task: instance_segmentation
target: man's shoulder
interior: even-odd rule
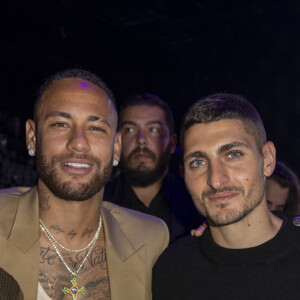
[[[15,206],[17,201],[19,200],[19,197],[26,193],[30,188],[26,187],[13,187],[15,188],[1,189],[0,190],[0,211],[2,211],[2,214],[3,216],[4,210],[7,207]]]
[[[152,226],[163,227],[167,228],[167,227],[163,220],[157,217],[147,214],[142,213],[138,211],[122,207],[116,204],[107,201],[103,201],[103,207],[111,213],[115,218],[119,219],[123,219],[128,221],[128,225],[129,223],[133,224],[137,224],[142,223],[144,228],[144,226]]]
[[[297,240],[297,242],[295,242],[296,246],[300,249],[300,215],[296,215],[284,214],[281,213],[276,215],[283,219],[283,227],[279,232],[279,233],[283,232],[283,235],[288,237],[290,239]]]
[[[300,233],[300,215],[296,215],[281,211],[273,211],[272,213],[276,216],[280,218],[282,221],[282,225],[280,231],[279,229],[279,233],[284,232],[284,234],[286,234],[292,231],[293,232],[297,233],[298,236]]]
[[[30,190],[30,188],[22,187],[16,187],[12,188],[6,189],[1,189],[0,192],[0,235],[3,236],[7,236],[10,231],[16,215],[19,203],[20,197]]]
[[[17,197],[22,195],[27,192],[30,188],[31,187],[12,187],[14,188],[0,189],[0,195],[1,199],[5,198],[6,197]]]
[[[110,202],[104,201],[102,204],[102,215],[107,226],[106,230],[112,240],[119,239],[122,235],[128,241],[136,249],[146,244],[149,249],[154,249],[153,253],[161,253],[167,246],[169,242],[169,232],[167,226],[164,221],[156,217],[136,211],[122,207]]]
[[[181,262],[184,266],[188,260],[195,255],[196,252],[198,252],[199,247],[198,245],[199,237],[195,237],[188,235],[186,236],[181,238],[170,244],[160,257],[158,261],[158,264],[166,265],[167,267],[173,265],[175,260],[180,266]]]
[[[198,242],[198,240],[202,237],[196,237],[189,235],[182,237],[177,240],[170,245],[167,250],[169,252],[175,252],[184,250],[189,251],[190,248],[190,250],[194,250],[197,248]]]

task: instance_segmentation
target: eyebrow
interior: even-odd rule
[[[206,153],[201,151],[197,151],[190,153],[184,157],[184,162],[185,162],[190,159],[195,158],[205,158],[207,159],[208,157]]]
[[[218,150],[218,154],[224,153],[225,152],[235,147],[243,147],[250,148],[248,144],[241,142],[231,142],[233,143],[229,143],[221,146]]]
[[[96,116],[89,116],[88,119],[88,121],[95,121],[100,120],[100,117]]]
[[[60,111],[52,111],[54,112],[47,113],[46,117],[45,118],[45,119],[49,119],[47,118],[58,116],[69,119],[72,119],[71,115],[68,113]]]
[[[72,119],[72,116],[68,113],[60,111],[55,111],[51,112],[46,115],[46,119],[50,118],[51,117],[59,116],[68,119]],[[107,125],[110,126],[107,120],[103,118],[97,116],[91,115],[86,119],[89,121],[98,121],[102,122]]]
[[[150,121],[146,123],[147,127],[149,125],[158,124],[162,126],[163,126],[163,123],[162,122],[158,120],[153,120],[155,121]],[[125,125],[132,125],[137,126],[137,124],[135,122],[131,121],[124,121],[120,124],[120,128],[121,127]]]
[[[132,125],[136,126],[138,125],[134,122],[130,121],[123,121],[120,125],[120,127],[123,127],[125,125]]]
[[[221,154],[235,147],[242,147],[251,148],[246,143],[240,142],[233,142],[221,146],[218,150],[218,154]],[[184,162],[185,162],[190,159],[195,158],[203,158],[208,159],[208,157],[207,153],[200,151],[197,151],[190,153],[184,157]]]
[[[152,120],[154,121],[150,121],[145,124],[148,125],[158,124],[162,126],[163,126],[163,123],[161,121],[157,120]]]

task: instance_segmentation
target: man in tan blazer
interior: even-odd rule
[[[41,299],[126,299],[151,299],[151,278],[152,268],[158,257],[168,244],[169,238],[167,227],[160,219],[122,208],[110,203],[102,202],[104,185],[109,178],[112,166],[118,163],[120,152],[120,135],[116,133],[117,117],[112,93],[100,79],[87,71],[77,70],[68,70],[59,73],[48,79],[39,90],[35,106],[34,119],[26,122],[26,139],[29,155],[36,155],[39,177],[37,185],[31,189],[19,188],[0,191],[0,266],[15,278],[23,291],[25,300]]]

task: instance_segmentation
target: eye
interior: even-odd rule
[[[63,122],[57,122],[51,125],[53,127],[67,127],[67,124]]]
[[[94,131],[107,132],[102,128],[97,126],[93,126],[89,128],[90,130]]]
[[[154,127],[150,127],[150,132],[155,133],[157,133],[159,131],[158,128]]]
[[[228,156],[229,158],[234,159],[241,157],[243,155],[242,152],[235,150],[233,151],[231,151]]]
[[[192,168],[197,168],[201,167],[205,165],[205,161],[203,160],[196,159],[198,160],[194,160],[189,163],[189,166]]]
[[[134,132],[134,128],[132,127],[124,127],[122,131],[125,133],[133,133]]]

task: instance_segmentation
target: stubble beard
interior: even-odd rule
[[[37,142],[36,151],[36,160],[39,179],[42,180],[49,190],[57,197],[69,201],[84,201],[91,198],[103,188],[109,179],[111,173],[113,156],[107,165],[103,165],[101,161],[94,157],[88,157],[85,155],[59,155],[52,157],[51,161],[48,162],[39,144]],[[80,176],[78,175],[73,175],[68,181],[62,181],[57,168],[63,160],[74,158],[86,159],[96,166],[96,172],[88,183],[75,183]]]
[[[221,189],[217,190],[203,192],[201,198],[200,210],[204,216],[206,216],[210,224],[217,227],[224,226],[236,223],[242,220],[248,215],[262,202],[263,198],[263,192],[261,195],[255,196],[254,189],[254,184],[253,182],[249,190],[246,195],[244,188],[240,187],[225,187]],[[206,206],[205,201],[209,195],[219,192],[223,192],[228,191],[238,192],[242,198],[244,198],[243,206],[241,210],[228,210],[227,205],[225,204],[220,204],[217,206],[221,211],[217,214],[211,214]],[[227,210],[229,211],[226,213],[222,213],[222,210]]]
[[[158,158],[155,153],[151,151],[147,148],[141,148],[137,147],[129,156],[125,158],[121,153],[120,165],[123,173],[131,186],[138,187],[146,187],[154,183],[160,179],[163,175],[168,167],[171,155],[170,149],[172,148],[170,143],[167,148],[163,154]],[[130,160],[132,160],[135,153],[142,150],[149,154],[149,155],[154,162],[156,161],[153,168],[146,167],[144,162],[140,162],[137,167],[130,167]]]

